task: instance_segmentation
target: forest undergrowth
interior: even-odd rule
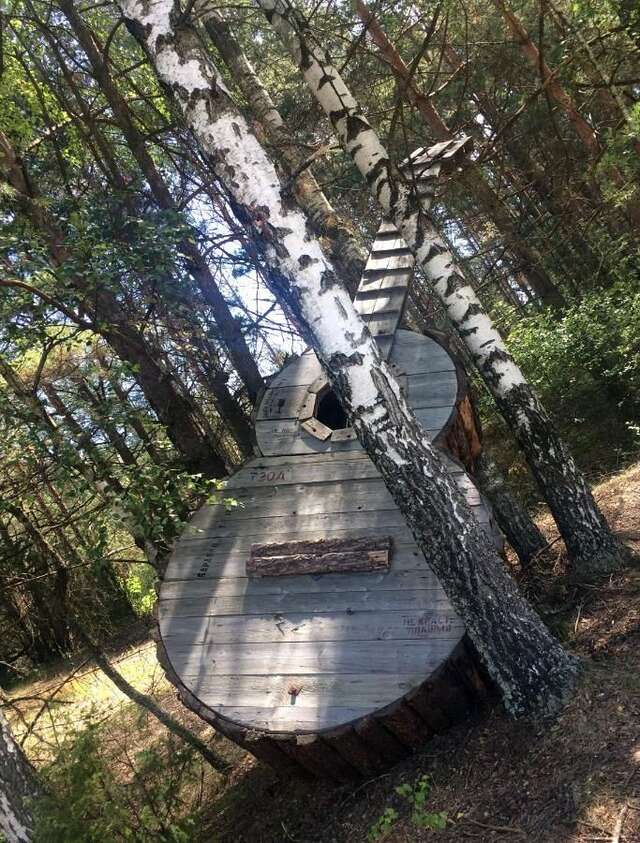
[[[130,703],[83,657],[12,689],[10,713],[13,729],[48,782],[53,798],[40,806],[39,839],[48,843],[80,841],[248,841],[264,843],[350,841],[505,840],[575,843],[602,840],[632,843],[640,838],[640,571],[630,570],[596,586],[569,587],[564,577],[565,558],[559,544],[552,544],[546,555],[524,572],[515,569],[521,585],[569,649],[583,659],[584,675],[577,694],[555,723],[548,726],[510,720],[495,701],[486,701],[469,721],[428,743],[418,754],[376,779],[342,789],[277,778],[270,770],[208,728],[177,701],[156,660],[147,625],[139,624],[126,630],[109,655],[133,686],[151,695],[229,760],[233,768],[225,780],[150,716]],[[596,497],[615,532],[640,551],[640,463],[604,481],[596,489]],[[550,517],[542,516],[538,522],[550,543],[556,538]]]

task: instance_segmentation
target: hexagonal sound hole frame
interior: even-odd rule
[[[309,386],[307,393],[298,414],[298,419],[301,426],[308,434],[323,442],[351,441],[357,438],[354,430],[350,427],[333,428],[322,422],[318,417],[318,412],[321,405],[327,398],[332,391],[329,381],[326,377],[320,377]],[[340,413],[344,416],[344,411],[340,409]]]
[[[301,427],[310,435],[323,442],[332,442],[349,441],[358,439],[352,427],[333,428],[322,422],[318,416],[318,411],[321,404],[333,390],[326,376],[321,376],[310,385],[298,413],[298,420]],[[390,366],[400,384],[402,392],[406,394],[406,374],[395,364],[390,362]],[[340,412],[345,415],[343,409],[339,408]]]

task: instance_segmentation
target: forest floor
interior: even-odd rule
[[[567,647],[584,661],[584,672],[577,694],[558,719],[550,725],[510,721],[499,704],[487,705],[461,726],[434,739],[410,759],[372,781],[340,788],[279,779],[268,769],[226,741],[179,705],[160,671],[144,626],[130,631],[130,639],[112,651],[113,661],[135,686],[149,693],[233,762],[233,771],[226,781],[202,767],[174,785],[181,812],[188,812],[195,821],[190,840],[226,843],[335,843],[382,840],[394,843],[421,841],[534,841],[538,843],[583,843],[587,841],[640,842],[640,569],[630,569],[597,586],[574,588],[567,585],[564,554],[556,542],[542,561],[519,577],[522,586]],[[24,735],[38,713],[24,746],[39,766],[47,763],[83,723],[99,721],[115,774],[130,778],[138,753],[160,742],[163,730],[156,721],[143,720],[101,674],[81,662],[75,668],[16,687],[11,720],[16,731]],[[597,486],[595,495],[615,531],[640,555],[640,468],[639,464]],[[411,799],[396,793],[401,784],[414,788],[426,773],[431,787],[425,808],[431,812],[447,812],[446,829],[437,831],[420,828],[413,817]],[[538,522],[551,542],[556,537],[549,517]],[[175,763],[169,750],[165,760],[168,772]],[[42,704],[55,690],[56,703]]]

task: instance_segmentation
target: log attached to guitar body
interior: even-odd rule
[[[389,569],[392,541],[390,536],[371,538],[325,539],[310,541],[300,541],[252,545],[246,569],[248,576],[284,576],[300,574],[312,574],[354,572],[369,572]]]

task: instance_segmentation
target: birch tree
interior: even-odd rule
[[[442,303],[450,320],[467,347],[484,381],[516,437],[549,505],[564,540],[577,577],[600,575],[616,570],[628,556],[626,549],[614,538],[584,479],[537,396],[511,356],[473,289],[466,281],[410,181],[404,180],[393,167],[387,152],[322,45],[316,42],[304,18],[287,0],[256,0],[298,66],[308,86],[330,119],[335,133],[367,183],[384,214],[392,219]]]
[[[204,16],[204,24],[206,31],[263,128],[267,138],[276,148],[283,162],[295,179],[294,188],[296,199],[305,212],[310,223],[317,234],[329,239],[331,246],[331,259],[340,273],[340,277],[352,294],[357,290],[366,261],[366,255],[356,240],[353,232],[332,206],[316,180],[308,164],[308,159],[296,144],[268,92],[251,65],[225,19],[215,10],[207,10]]]
[[[0,709],[0,839],[3,835],[8,843],[28,843],[32,840],[33,828],[33,818],[30,801],[38,798],[40,791],[34,770],[13,737],[2,711]]]
[[[210,61],[196,31],[173,0],[150,2],[126,0],[120,5],[129,26],[144,45],[161,80],[171,90],[211,166],[233,199],[234,207],[263,256],[271,288],[316,351],[366,451],[374,461],[414,535],[462,619],[485,664],[501,690],[506,707],[514,715],[545,715],[558,710],[571,692],[577,677],[577,664],[554,639],[517,588],[410,409],[378,347],[355,310],[344,286],[339,283],[334,268],[309,230],[303,212],[289,201],[273,164],[233,102],[218,71]]]

